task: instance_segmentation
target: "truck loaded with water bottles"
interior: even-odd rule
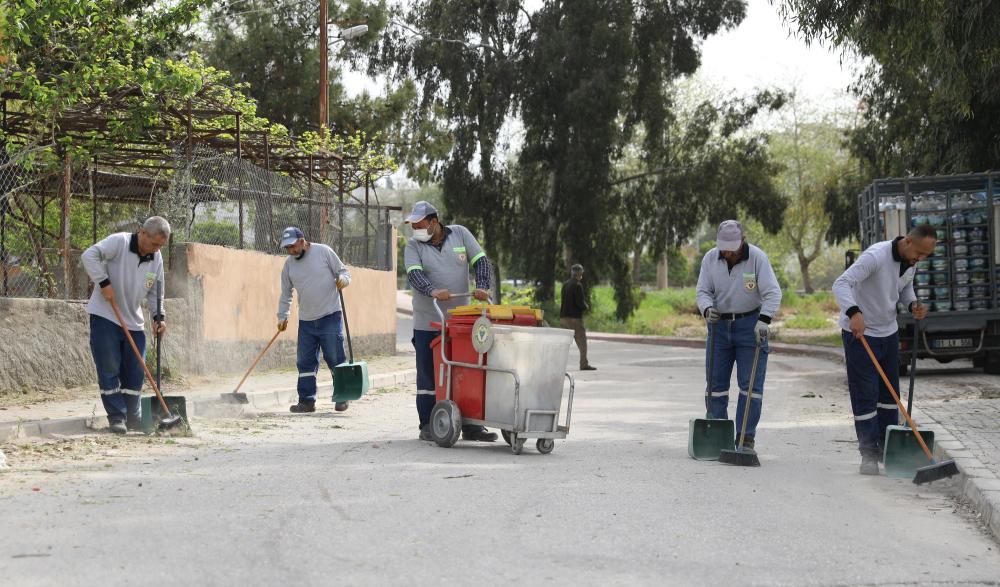
[[[924,224],[932,225],[937,230],[937,245],[932,256],[918,263],[913,285],[917,298],[930,308],[916,335],[917,358],[930,358],[945,363],[958,359],[969,359],[988,374],[1000,374],[1000,222],[1000,173],[976,173],[876,180],[858,195],[861,245],[863,249],[877,242],[903,236],[913,227]],[[901,308],[897,318],[900,329],[900,374],[906,374],[913,346],[915,321],[905,308]]]

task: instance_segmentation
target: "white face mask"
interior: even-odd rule
[[[432,237],[427,228],[423,229],[413,229],[412,235],[415,240],[419,242],[426,242],[430,241]]]

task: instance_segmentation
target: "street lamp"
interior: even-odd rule
[[[325,137],[329,126],[328,99],[328,27],[329,23],[328,0],[320,0],[320,76],[319,121],[321,136]],[[367,33],[369,26],[361,24],[341,30],[336,39],[346,42],[360,37]]]

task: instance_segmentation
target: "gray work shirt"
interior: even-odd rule
[[[290,255],[286,260],[281,275],[281,294],[278,313],[279,320],[286,320],[289,316],[293,289],[298,293],[299,320],[312,321],[340,311],[341,307],[336,283],[338,276],[350,284],[350,275],[347,267],[328,245],[310,242],[310,246],[300,260]]]
[[[898,332],[897,315],[897,302],[907,306],[917,299],[913,287],[913,281],[916,269],[912,265],[904,270],[903,260],[895,249],[895,241],[883,241],[871,245],[834,283],[832,289],[841,311],[839,326],[844,330],[850,330],[850,320],[845,313],[853,307],[858,307],[863,315],[866,327],[865,334],[876,337],[888,337]]]
[[[155,313],[157,308],[156,281],[163,282],[163,264],[161,252],[140,256],[138,249],[138,237],[135,233],[124,232],[113,234],[86,249],[81,256],[82,265],[95,286],[85,310],[89,313],[119,324],[110,304],[100,292],[102,282],[109,280],[115,294],[116,302],[128,329],[132,331],[144,330],[144,319],[141,309],[141,300],[146,298],[150,314]]]
[[[485,253],[469,230],[460,225],[449,225],[450,232],[440,249],[431,244],[409,239],[404,251],[404,263],[407,273],[419,269],[423,271],[436,289],[446,289],[453,294],[465,294],[470,292],[470,269]],[[431,322],[436,322],[440,319],[434,307],[433,298],[413,290],[413,330],[437,330],[431,326]],[[444,312],[451,308],[471,303],[469,297],[458,297],[446,302],[438,302]]]
[[[710,307],[715,307],[720,313],[747,313],[759,308],[761,315],[770,318],[774,318],[779,308],[782,295],[781,289],[766,254],[756,246],[745,244],[743,258],[730,269],[726,260],[720,256],[719,248],[713,248],[707,252],[702,261],[697,287],[696,301],[701,315]]]

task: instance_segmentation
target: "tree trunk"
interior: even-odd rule
[[[70,155],[66,153],[64,161],[64,171],[60,212],[61,212],[61,249],[64,285],[64,299],[69,300],[75,296],[75,277],[71,260],[70,207],[72,172],[71,164],[72,160]]]
[[[641,267],[643,248],[641,245],[637,245],[634,251],[633,256],[632,279],[633,284],[638,286],[641,282]]]
[[[803,286],[806,294],[810,294],[814,293],[814,289],[811,280],[809,269],[813,260],[804,256],[800,255],[799,258],[800,271],[802,276]]]
[[[669,287],[668,278],[668,264],[666,255],[657,263],[656,286],[658,290],[664,290]]]

